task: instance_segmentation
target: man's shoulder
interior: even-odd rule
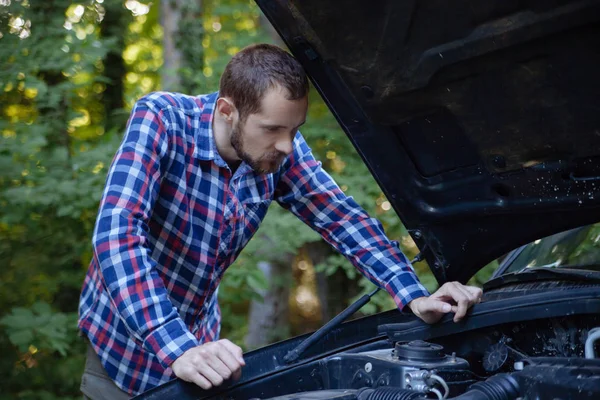
[[[176,92],[160,91],[156,91],[145,95],[136,102],[136,105],[144,105],[157,112],[169,108],[178,110],[188,114],[201,114],[209,112],[212,113],[217,96],[217,92],[208,94],[194,96]]]
[[[293,149],[291,154],[287,157],[282,165],[282,173],[288,170],[298,163],[302,162],[304,160],[308,157],[313,157],[312,151],[301,132],[297,131],[293,141]]]
[[[295,158],[301,158],[308,154],[313,153],[310,147],[303,136],[299,130],[295,136],[293,142],[293,154]]]

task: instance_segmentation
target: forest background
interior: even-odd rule
[[[77,334],[77,305],[82,282],[91,257],[91,234],[108,167],[122,137],[131,107],[138,98],[154,90],[168,90],[197,95],[217,91],[220,72],[233,54],[251,43],[265,42],[284,45],[255,4],[247,0],[89,0],[76,2],[64,0],[0,0],[0,399],[79,399],[79,382],[84,360],[84,344]],[[373,287],[353,266],[324,243],[319,236],[278,206],[273,206],[257,235],[225,275],[219,292],[224,321],[221,334],[248,350],[295,335],[314,330]],[[316,91],[312,89],[307,124],[302,131],[313,151],[346,193],[353,196],[370,214],[379,218],[390,238],[397,240],[408,257],[415,257],[417,249],[387,200]],[[381,291],[359,314],[364,315],[395,308],[390,297]],[[433,291],[437,286],[425,262],[414,265],[424,285]],[[475,285],[485,281],[496,264],[491,264],[472,280]]]

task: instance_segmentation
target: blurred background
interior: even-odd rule
[[[164,90],[201,94],[217,91],[220,73],[231,56],[245,46],[259,41],[284,45],[254,3],[248,0],[91,0],[76,2],[61,0],[0,0],[0,399],[80,399],[78,387],[84,360],[84,344],[76,334],[77,307],[82,281],[91,257],[91,234],[108,166],[120,142],[131,107],[138,98],[151,91]],[[319,236],[275,204],[256,236],[225,275],[219,291],[223,317],[222,334],[247,350],[316,329],[372,287],[343,257],[335,253]],[[418,251],[373,178],[315,90],[312,90],[307,125],[302,131],[313,150],[346,193],[353,196],[371,215],[379,217],[391,239],[397,240],[405,254],[412,259]],[[379,293],[360,313],[364,315],[395,308],[387,293]],[[414,266],[429,291],[437,286],[424,261]],[[470,283],[479,284],[487,279],[496,263],[481,271]]]

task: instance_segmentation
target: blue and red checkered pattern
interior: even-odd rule
[[[219,338],[220,312],[217,300],[217,289],[222,276],[254,234],[273,200],[296,215],[342,253],[369,279],[389,292],[400,308],[415,298],[428,295],[396,243],[386,237],[379,222],[371,217],[341,190],[315,159],[300,133],[295,136],[292,154],[286,158],[277,174],[257,175],[244,162],[233,174],[217,151],[212,129],[212,117],[218,93],[193,97],[175,93],[155,92],[139,100],[132,111],[124,138],[110,167],[93,236],[93,256],[83,287],[79,310],[79,328],[89,338],[108,374],[122,390],[135,395],[166,382],[174,377],[169,365],[189,348]]]

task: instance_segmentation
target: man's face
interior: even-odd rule
[[[293,151],[292,142],[299,127],[305,122],[308,103],[307,97],[297,100],[286,100],[286,92],[284,88],[277,87],[269,90],[264,96],[258,113],[248,115],[245,121],[235,120],[232,129],[231,143],[240,159],[250,165],[255,172],[263,174],[276,172],[285,158]]]

